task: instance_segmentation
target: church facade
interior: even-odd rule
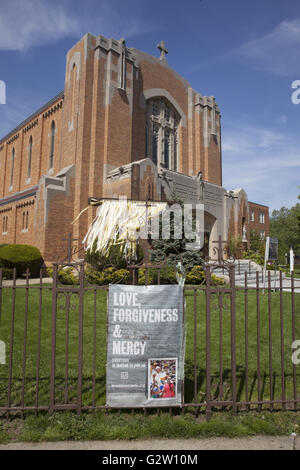
[[[167,51],[162,41],[159,45],[160,57],[154,57],[133,48],[127,48],[124,39],[118,40],[87,34],[67,54],[64,90],[0,140],[0,243],[13,243],[32,244],[39,248],[46,262],[65,255],[66,248],[61,241],[71,232],[74,239],[82,241],[95,216],[96,208],[90,208],[72,225],[73,220],[87,205],[89,197],[104,198],[124,196],[137,200],[168,200],[175,194],[186,203],[204,203],[204,227],[207,253],[212,253],[213,243],[220,234],[223,240],[240,236],[248,247],[250,229],[255,228],[264,238],[269,232],[269,207],[248,201],[247,194],[243,189],[227,190],[222,186],[221,123],[220,110],[213,96],[205,96],[191,88],[189,83],[168,65],[166,58]]]

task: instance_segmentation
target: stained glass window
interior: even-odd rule
[[[152,159],[155,164],[164,166],[165,168],[177,171],[178,165],[178,129],[180,121],[180,116],[173,106],[164,98],[160,97],[158,98],[150,99],[146,104],[146,143],[146,156]]]

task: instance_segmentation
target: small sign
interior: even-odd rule
[[[268,260],[271,261],[277,261],[278,259],[278,239],[276,238],[270,238],[269,247],[269,251]]]

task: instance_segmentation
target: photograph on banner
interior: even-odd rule
[[[109,285],[107,339],[107,368],[106,401],[107,406],[118,407],[138,406],[136,407],[154,406],[181,405],[183,381],[184,355],[183,288],[178,285],[157,285],[143,286],[121,285]]]
[[[148,398],[151,399],[152,398],[165,400],[167,398],[176,398],[177,382],[177,358],[172,359],[148,359]]]

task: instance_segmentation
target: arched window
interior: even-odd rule
[[[13,147],[12,151],[11,160],[11,165],[10,182],[10,187],[14,186],[13,185],[14,168],[15,160],[15,150]]]
[[[171,103],[168,102],[165,98],[159,97],[160,98],[149,99],[146,103],[146,156],[152,159],[155,164],[165,166],[163,167],[177,171],[178,165],[178,129],[180,121],[180,116]]]
[[[54,164],[54,153],[55,135],[55,123],[56,122],[52,121],[50,135],[50,148],[49,165],[49,169],[52,169]]]
[[[32,152],[33,140],[31,135],[29,140],[28,155],[28,162],[27,175],[27,179],[29,179],[31,175],[31,166],[32,156]]]

